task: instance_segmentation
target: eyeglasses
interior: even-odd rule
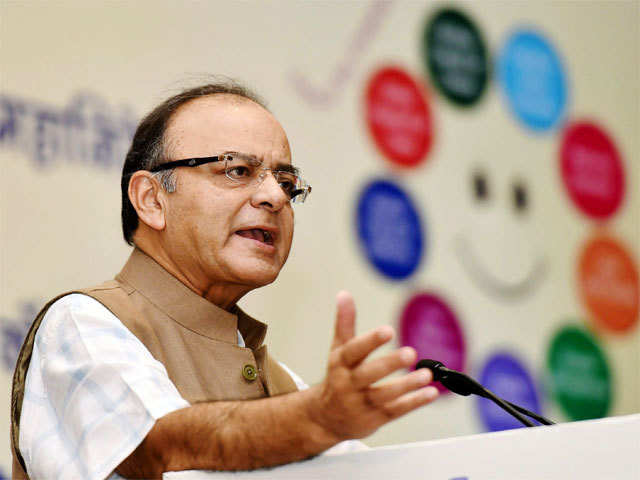
[[[271,173],[291,202],[298,204],[303,203],[311,192],[313,188],[301,177],[298,169],[290,165],[280,165],[277,170],[262,167],[262,161],[252,156],[235,152],[228,152],[217,156],[193,158],[171,161],[156,166],[148,170],[153,173],[178,167],[195,167],[209,163],[218,162],[224,162],[225,174],[228,179],[235,183],[246,185],[262,183],[268,171]]]

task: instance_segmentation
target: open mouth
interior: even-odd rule
[[[252,229],[240,230],[234,233],[238,235],[247,238],[252,239],[267,245],[273,246],[275,237],[274,233],[263,229],[257,228]]]

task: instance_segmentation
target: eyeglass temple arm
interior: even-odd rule
[[[302,193],[307,193],[307,195],[311,193],[312,189],[313,188],[309,185],[307,185],[303,187],[304,188],[294,190],[291,195],[291,197],[292,199],[296,197],[298,195]]]
[[[182,166],[192,167],[196,167],[204,164],[216,162],[220,161],[222,157],[216,156],[210,157],[191,158],[173,161],[158,165],[148,170],[152,173],[175,168]]]

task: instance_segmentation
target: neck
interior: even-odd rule
[[[176,262],[164,249],[158,247],[151,242],[136,239],[135,244],[136,246],[160,265],[168,272],[195,293],[217,306],[227,311],[231,311],[242,297],[252,289],[248,287],[249,286],[222,282],[198,281],[197,278],[204,278],[204,275],[196,275],[190,274],[189,270],[181,266],[180,262]]]

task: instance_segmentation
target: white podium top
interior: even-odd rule
[[[190,480],[231,479],[235,480],[274,479],[388,479],[481,480],[496,479],[523,480],[572,479],[589,480],[640,480],[640,414],[626,416],[563,424],[546,427],[529,428],[425,442],[383,447],[349,454],[320,456],[309,460],[274,468],[247,472],[220,472],[190,471],[166,473],[163,478],[173,480]]]

